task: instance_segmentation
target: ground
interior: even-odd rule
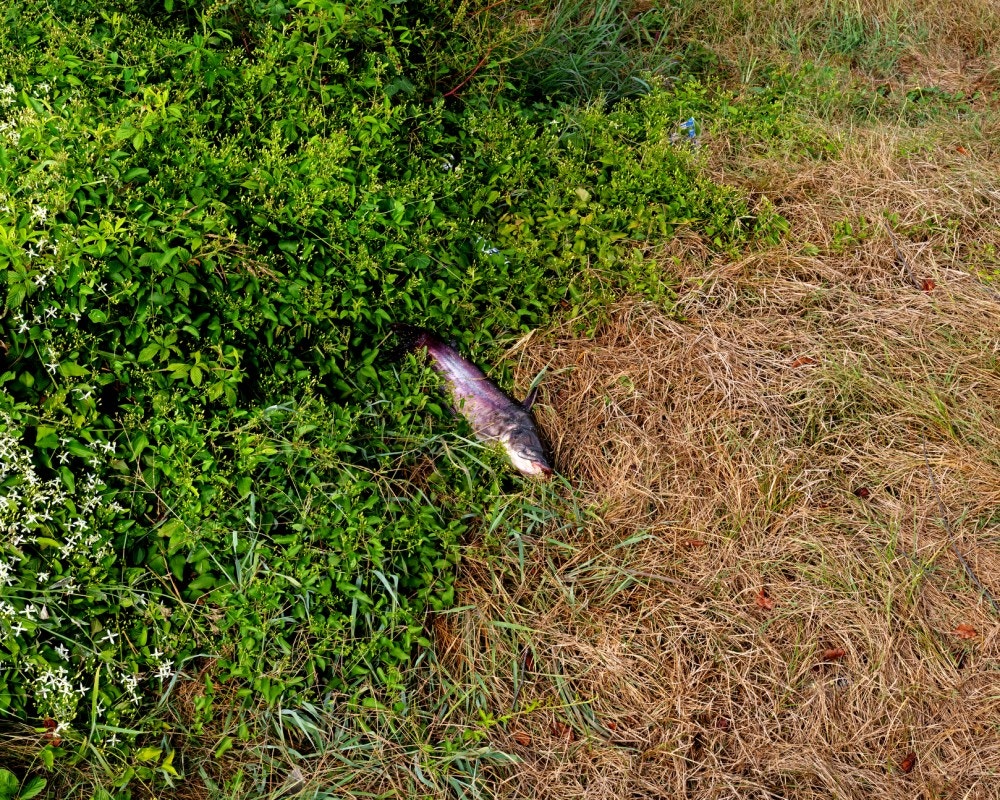
[[[463,561],[457,611],[435,620],[436,646],[456,704],[468,692],[464,713],[473,720],[477,707],[507,722],[491,730],[490,742],[520,760],[497,775],[494,789],[500,797],[981,798],[1000,796],[1000,697],[996,693],[1000,579],[1000,294],[996,283],[998,119],[981,96],[963,120],[835,119],[818,112],[809,122],[830,146],[820,159],[773,142],[757,150],[724,131],[704,136],[711,174],[769,199],[791,223],[786,243],[737,257],[711,255],[696,237],[680,237],[660,260],[678,287],[674,309],[626,297],[599,319],[571,320],[512,346],[522,385],[546,368],[540,417],[579,514],[526,534],[470,541]],[[968,91],[996,73],[996,61],[937,52],[902,65],[887,93],[948,84],[948,91]]]
[[[967,0],[958,12],[927,0],[654,2],[607,4],[637,14],[659,10],[662,29],[639,47],[676,53],[676,71],[649,81],[695,107],[697,143],[678,135],[675,146],[694,149],[698,176],[751,198],[746,226],[783,216],[764,236],[720,236],[697,218],[626,264],[605,295],[563,301],[550,323],[493,347],[473,338],[477,358],[520,397],[542,372],[536,418],[554,453],[558,477],[547,484],[493,476],[500,492],[463,537],[453,605],[422,617],[430,647],[317,702],[264,701],[218,676],[218,660],[200,656],[157,702],[154,732],[142,731],[152,765],[175,755],[176,774],[150,767],[131,784],[129,798],[385,797],[538,798],[1000,798],[1000,79],[1000,11],[992,0]],[[450,31],[470,48],[443,51],[434,90],[459,109],[474,89],[487,96],[509,78],[503,47],[525,35],[561,33],[548,10],[563,9],[560,25],[587,27],[594,20],[571,3],[483,3],[456,5]],[[452,443],[478,455],[452,430],[423,441],[415,463],[402,458],[383,499],[418,498],[434,474],[462,475],[447,453]],[[51,779],[50,796],[110,798],[92,790],[132,765],[132,754],[86,740],[92,751]],[[18,731],[9,749],[20,773],[38,772],[39,730]],[[541,229],[563,214],[538,204],[508,226]],[[566,113],[566,131],[608,99],[599,92]],[[296,644],[284,665],[292,675],[312,653]],[[417,401],[434,396],[410,364]],[[577,233],[551,225],[553,241]],[[581,156],[581,182],[595,175]],[[523,176],[517,195],[540,182]]]

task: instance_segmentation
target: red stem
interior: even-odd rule
[[[464,80],[448,92],[443,95],[444,99],[453,96],[467,84],[477,73],[484,65],[488,59],[491,53],[493,48],[490,48],[484,56],[480,60],[474,68]]]

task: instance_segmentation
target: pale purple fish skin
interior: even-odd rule
[[[535,477],[549,477],[552,472],[539,437],[535,423],[528,410],[505,394],[477,367],[456,350],[428,332],[422,332],[415,343],[426,348],[433,368],[440,373],[451,388],[454,406],[470,423],[477,437],[486,441],[495,441],[501,444],[514,466],[523,474]]]

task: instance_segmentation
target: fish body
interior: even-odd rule
[[[450,388],[454,408],[468,420],[475,434],[481,441],[499,443],[514,467],[524,475],[543,478],[551,476],[553,470],[545,453],[536,424],[530,412],[530,402],[520,403],[508,396],[474,364],[459,353],[456,349],[428,331],[397,325],[396,329],[409,349],[426,349],[432,368],[441,375]]]

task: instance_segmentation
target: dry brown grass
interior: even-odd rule
[[[638,300],[623,300],[588,337],[571,322],[514,347],[524,382],[544,366],[551,370],[540,415],[562,471],[595,516],[587,525],[558,527],[529,544],[523,565],[515,551],[499,556],[493,538],[473,543],[465,554],[458,604],[468,609],[438,618],[434,629],[442,662],[459,685],[481,686],[480,705],[507,722],[492,729],[492,742],[523,759],[517,768],[496,775],[495,790],[502,797],[1000,798],[1000,616],[972,579],[1000,598],[1000,296],[971,275],[985,246],[1000,244],[1000,177],[989,157],[998,133],[986,127],[961,155],[945,130],[883,128],[843,131],[839,157],[821,161],[763,158],[718,141],[711,169],[723,180],[743,182],[774,200],[793,225],[788,245],[733,261],[713,260],[693,241],[663,257],[682,285],[678,318]],[[887,212],[896,216],[906,268],[879,222]],[[869,220],[858,240],[844,240],[838,222]],[[917,289],[910,275],[936,283],[931,292]]]
[[[705,44],[721,58],[721,63],[744,75],[756,65],[779,59],[793,60],[800,57],[824,59],[840,57],[852,62],[861,72],[899,80],[913,86],[936,86],[949,91],[994,91],[1000,88],[1000,6],[993,0],[964,0],[960,5],[923,0],[684,0],[662,5],[668,30],[678,43],[697,42]],[[852,48],[852,23],[863,22],[867,37]]]

